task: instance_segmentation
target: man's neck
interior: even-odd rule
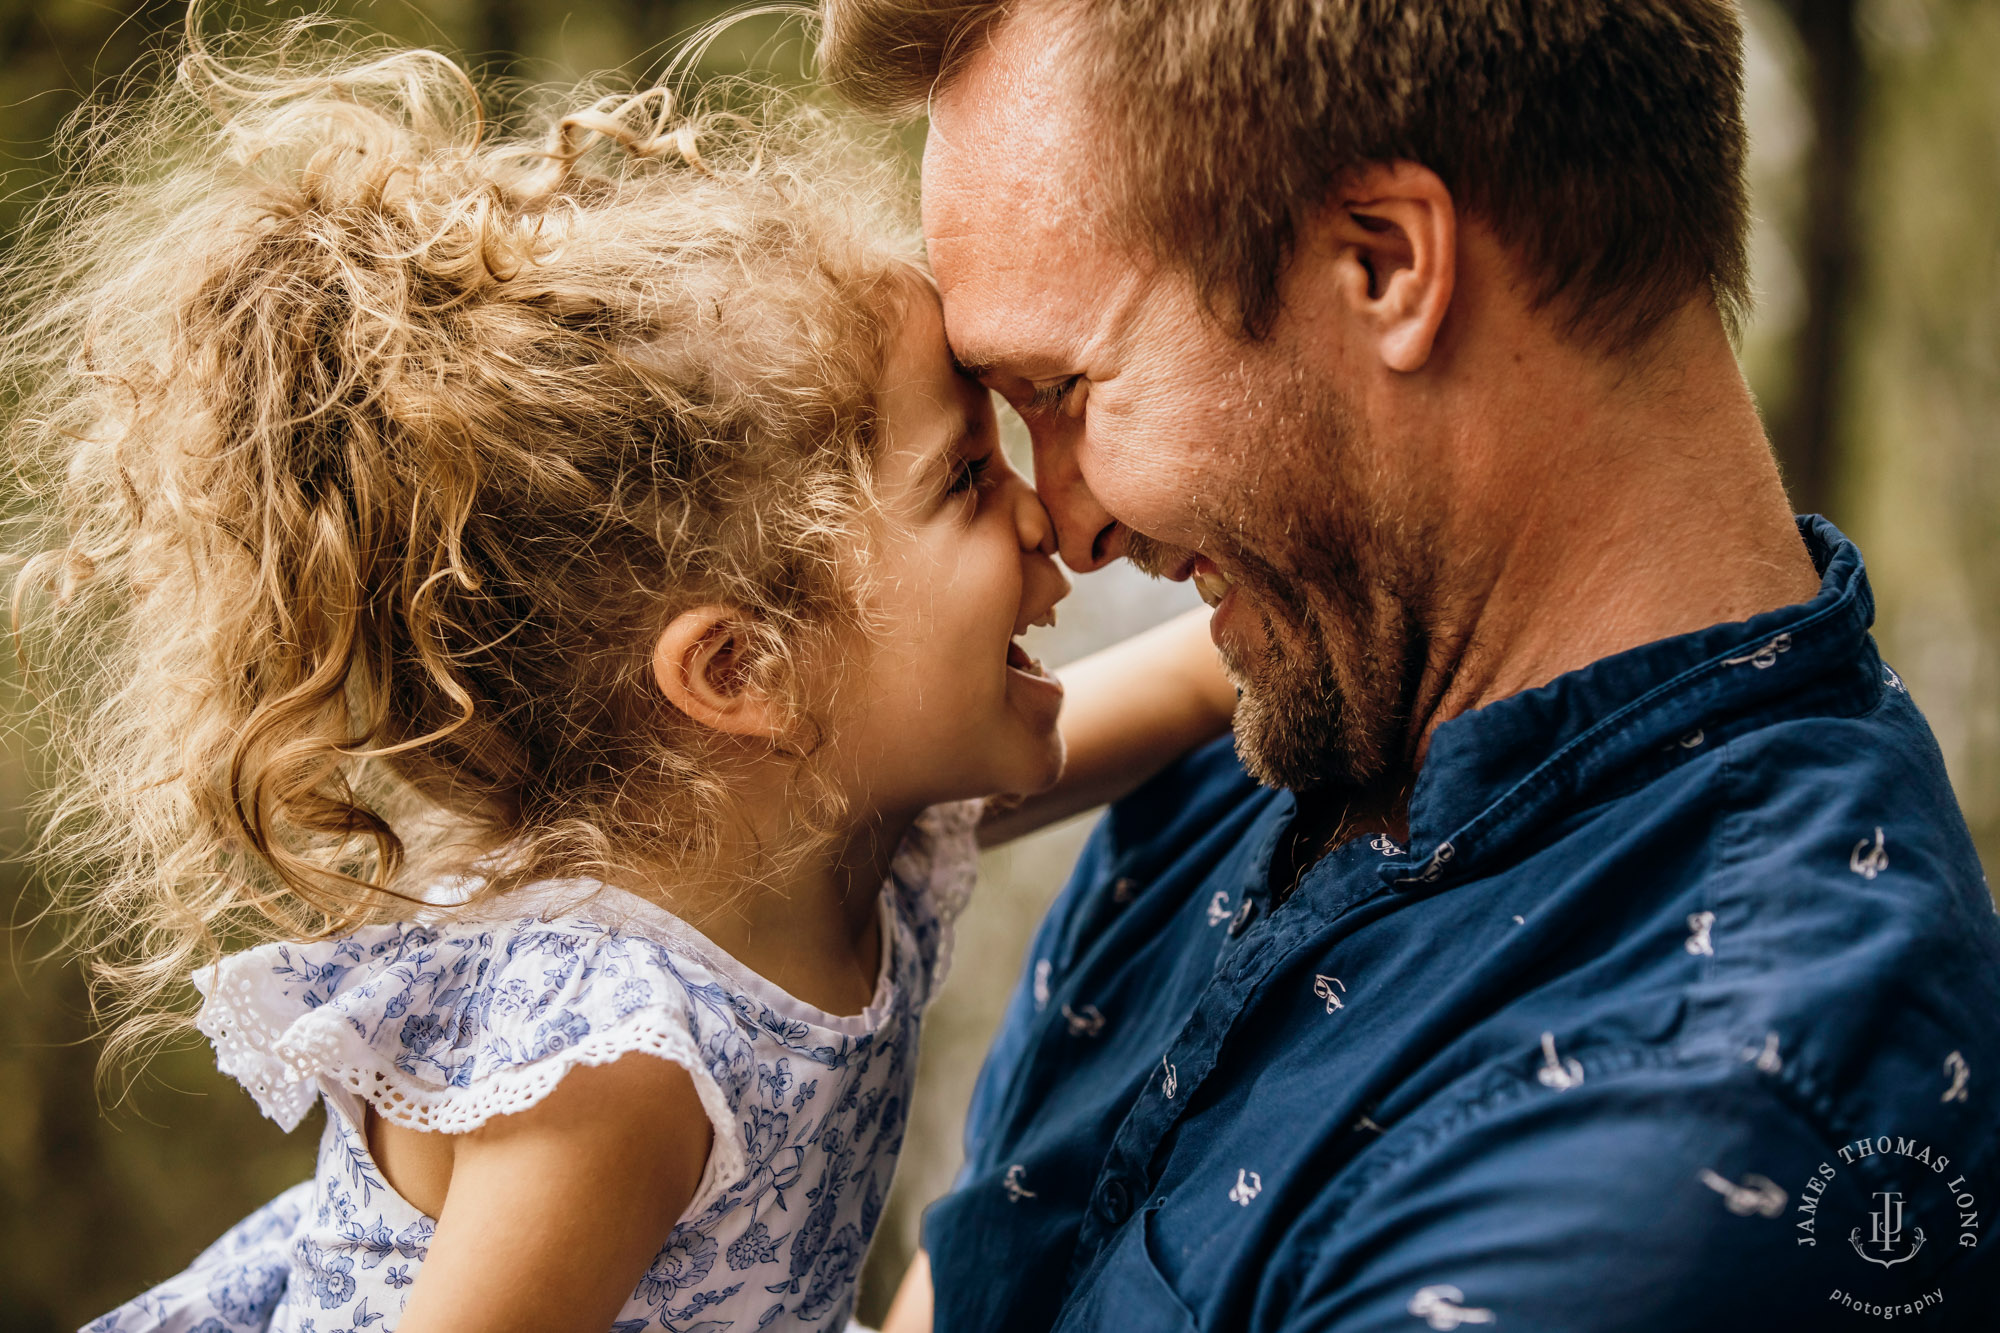
[[[1472,458],[1474,475],[1460,477],[1443,549],[1474,554],[1443,571],[1459,583],[1439,589],[1438,628],[1411,735],[1419,757],[1442,722],[1632,647],[1805,600],[1819,582],[1794,524],[1760,421],[1714,312],[1705,306],[1685,311],[1658,338],[1644,364],[1619,370],[1575,349],[1515,360],[1491,378],[1497,392],[1456,434],[1459,456]]]

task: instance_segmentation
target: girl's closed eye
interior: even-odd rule
[[[960,458],[953,467],[951,479],[946,492],[947,496],[954,497],[969,493],[979,488],[989,474],[991,467],[991,453],[972,458]]]

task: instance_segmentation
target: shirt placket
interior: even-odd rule
[[[1140,1209],[1154,1188],[1152,1168],[1159,1145],[1182,1118],[1198,1090],[1215,1069],[1231,1029],[1263,989],[1271,973],[1298,950],[1338,929],[1301,894],[1274,910],[1268,890],[1268,854],[1255,858],[1235,895],[1237,905],[1219,925],[1229,936],[1208,986],[1119,1127],[1088,1200],[1071,1265],[1070,1280],[1076,1282],[1119,1229]],[[1344,885],[1331,897],[1351,904],[1379,889],[1374,856],[1363,858],[1343,847],[1313,874],[1341,878]]]

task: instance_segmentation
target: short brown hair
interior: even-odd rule
[[[1486,222],[1527,264],[1540,305],[1555,307],[1572,337],[1630,348],[1705,288],[1734,332],[1749,307],[1741,23],[1734,0],[1094,0],[1068,6],[1063,17],[1095,103],[1109,108],[1132,239],[1196,275],[1211,309],[1232,308],[1252,336],[1269,328],[1298,225],[1344,174],[1363,164],[1408,159],[1437,171],[1463,209]],[[990,27],[1020,11],[998,0],[822,0],[821,71],[847,99],[876,114],[913,115],[958,74]]]

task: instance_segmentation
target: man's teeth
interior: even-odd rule
[[[1227,593],[1232,585],[1231,580],[1219,570],[1212,568],[1193,573],[1192,580],[1201,599],[1210,608],[1216,607]]]

